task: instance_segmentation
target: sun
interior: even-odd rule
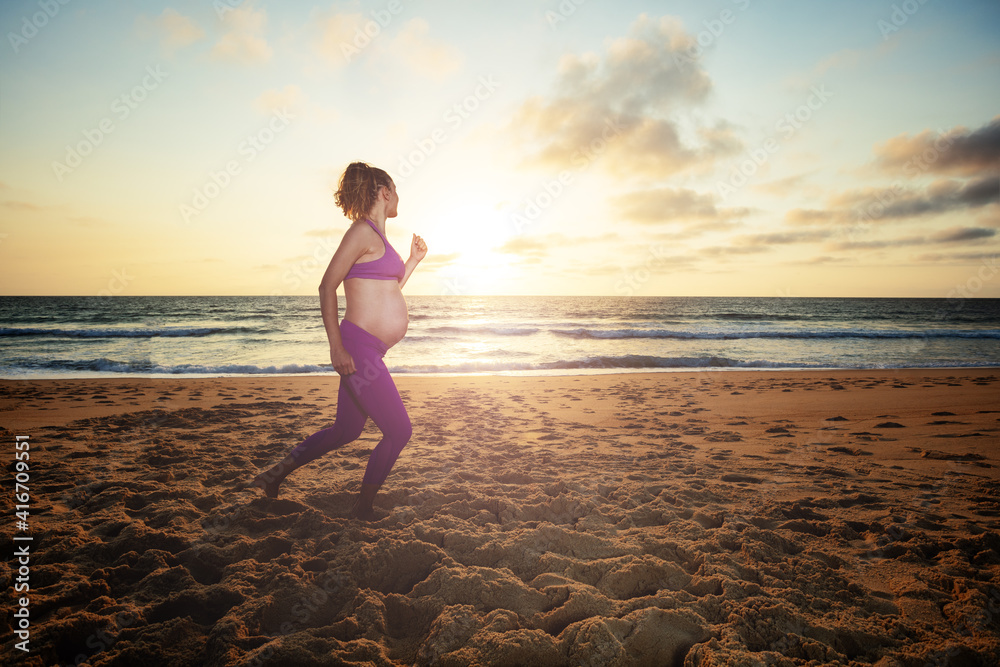
[[[452,284],[463,286],[458,290],[471,294],[504,293],[503,287],[514,277],[513,256],[501,250],[514,233],[513,225],[495,206],[491,206],[486,198],[470,196],[452,198],[441,212],[436,227],[440,234],[436,244],[442,254],[454,255],[454,259],[442,270],[442,274],[451,279]]]

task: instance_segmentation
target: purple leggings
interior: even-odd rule
[[[335,422],[333,426],[314,433],[293,449],[291,453],[298,465],[303,465],[358,438],[369,416],[384,435],[370,455],[363,480],[364,484],[382,484],[412,433],[411,423],[398,391],[382,359],[389,348],[380,339],[349,321],[343,320],[340,325],[342,343],[354,360],[356,372],[347,376],[341,376]]]

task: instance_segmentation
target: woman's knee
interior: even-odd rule
[[[362,434],[364,427],[364,423],[346,423],[337,422],[329,429],[331,437],[338,443],[337,447],[354,441]]]
[[[384,435],[388,437],[401,448],[408,442],[412,435],[412,425],[408,415],[404,414],[402,418],[394,422]]]

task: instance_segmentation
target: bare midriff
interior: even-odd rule
[[[382,280],[363,278],[350,278],[343,281],[346,299],[345,313],[344,318],[375,336],[390,347],[399,342],[405,335],[408,325],[408,316],[407,307],[398,282],[394,280]]]

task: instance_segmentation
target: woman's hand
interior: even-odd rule
[[[415,234],[414,234],[411,243],[411,249],[410,256],[418,262],[422,260],[427,255],[427,247],[423,239]]]
[[[350,375],[356,371],[353,359],[344,347],[331,347],[330,356],[333,367],[341,376],[346,375]]]

